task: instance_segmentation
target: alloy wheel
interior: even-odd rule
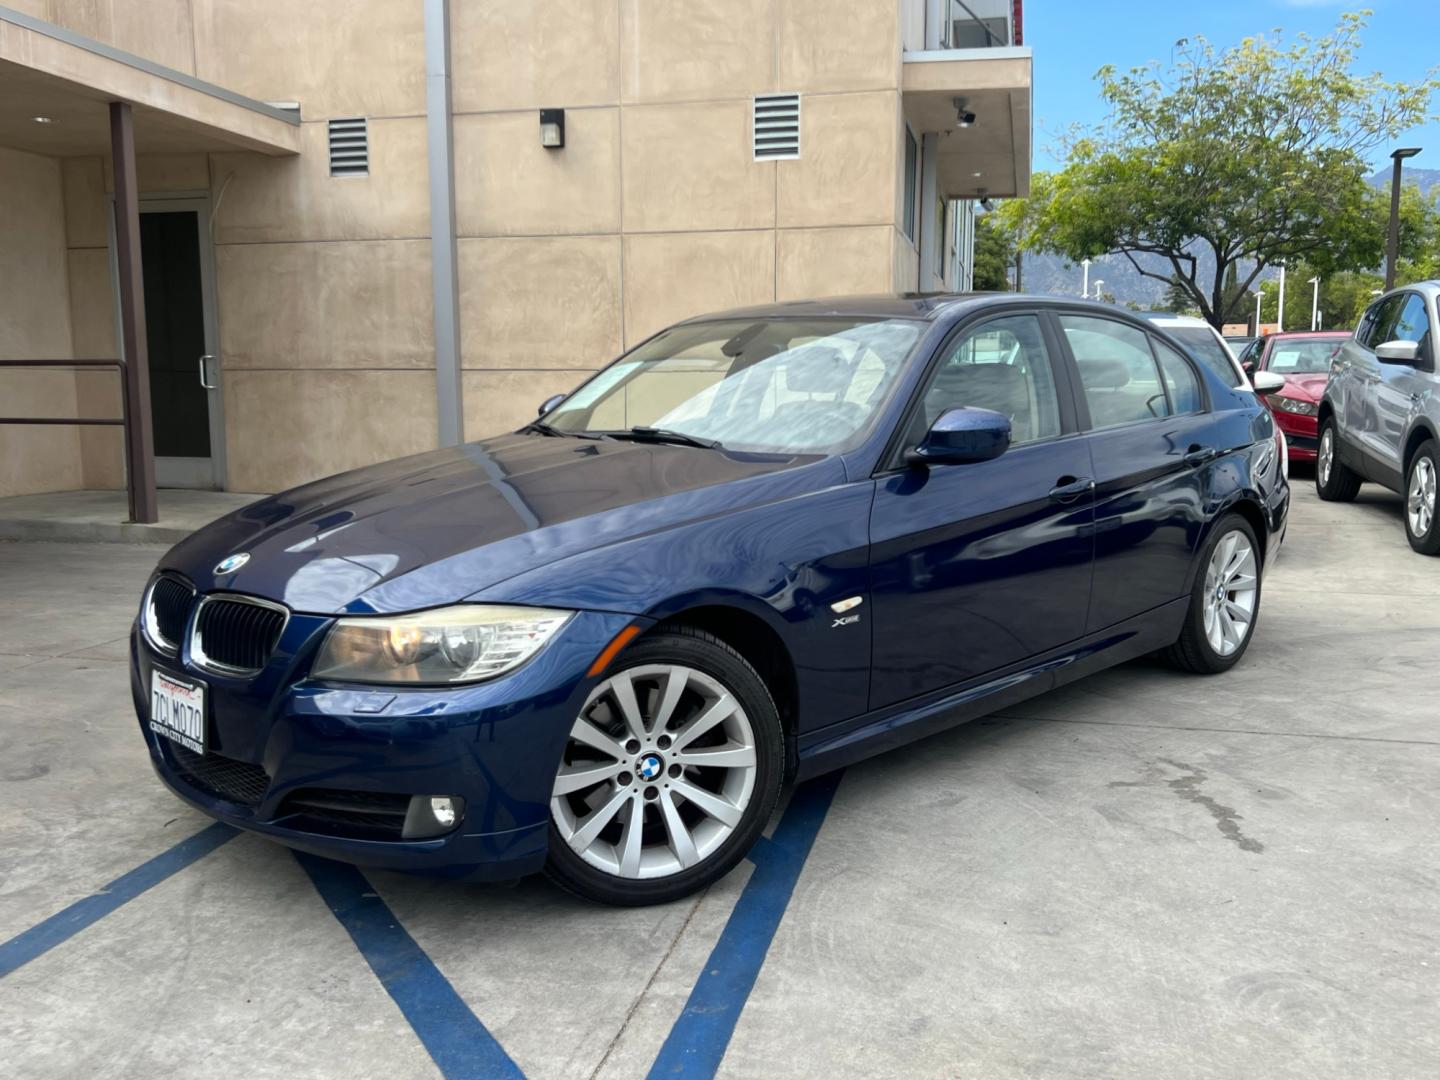
[[[752,723],[735,695],[715,678],[690,666],[654,663],[627,669],[607,678],[592,693],[573,724],[552,793],[551,816],[561,837],[586,863],[609,874],[628,879],[659,878],[683,872],[716,852],[739,826],[754,790],[757,766],[756,743]]]
[[[1328,483],[1333,462],[1334,451],[1332,430],[1328,428],[1322,434],[1318,454],[1318,467],[1320,484],[1324,485]]]
[[[1217,655],[1224,657],[1232,655],[1244,644],[1253,622],[1258,595],[1257,561],[1250,540],[1240,530],[1233,530],[1224,536],[1214,548],[1206,571],[1203,625],[1208,643]]]
[[[1421,457],[1416,460],[1412,469],[1406,504],[1407,519],[1412,536],[1419,538],[1427,536],[1435,516],[1436,506],[1436,472],[1434,464],[1429,457]]]

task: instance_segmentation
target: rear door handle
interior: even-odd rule
[[[1219,451],[1213,448],[1206,447],[1192,446],[1183,459],[1186,465],[1194,467],[1205,464],[1219,456]]]
[[[1070,503],[1096,488],[1093,479],[1085,478],[1062,477],[1055,487],[1049,493],[1049,497],[1053,500],[1060,503]]]

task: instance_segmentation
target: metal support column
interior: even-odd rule
[[[921,137],[921,188],[919,214],[919,272],[917,276],[917,288],[921,291],[934,291],[943,289],[943,281],[935,270],[942,239],[939,235],[940,224],[937,218],[938,196],[938,157],[939,135],[931,131]]]
[[[140,523],[155,523],[158,517],[141,252],[132,109],[128,102],[110,102],[111,149],[114,179],[115,225],[122,354],[124,361],[124,403],[129,422],[126,428],[126,464],[129,480],[130,520]]]
[[[463,441],[463,402],[458,315],[457,248],[455,220],[452,108],[450,65],[448,0],[424,0],[424,31],[426,66],[427,129],[438,434],[440,446],[457,445]]]

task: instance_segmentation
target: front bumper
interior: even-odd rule
[[[1287,441],[1289,456],[1292,461],[1312,462],[1316,460],[1318,447],[1318,421],[1316,416],[1303,416],[1287,412],[1277,408],[1272,408],[1272,413],[1280,430],[1284,433]]]
[[[585,672],[607,643],[634,619],[624,615],[581,612],[529,663],[495,681],[463,687],[343,686],[312,681],[303,675],[331,620],[293,615],[270,664],[251,680],[234,680],[199,669],[185,652],[171,659],[156,654],[136,628],[132,633],[131,674],[137,714],[155,772],[176,795],[213,818],[317,855],[367,866],[480,879],[512,879],[538,870],[545,860],[551,790],[567,734],[594,681]],[[317,821],[303,810],[304,801],[314,792],[337,792],[360,802],[417,795],[464,797],[465,814],[450,833],[430,839],[381,838],[355,814],[352,826],[341,820]],[[203,760],[148,729],[150,672],[156,668],[206,686],[206,754],[203,762],[221,769],[197,767]]]

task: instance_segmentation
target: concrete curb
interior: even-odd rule
[[[101,542],[135,544],[158,544],[173,545],[188,536],[195,530],[183,527],[160,524],[149,525],[124,522],[64,522],[37,520],[0,520],[0,541],[63,542]]]

